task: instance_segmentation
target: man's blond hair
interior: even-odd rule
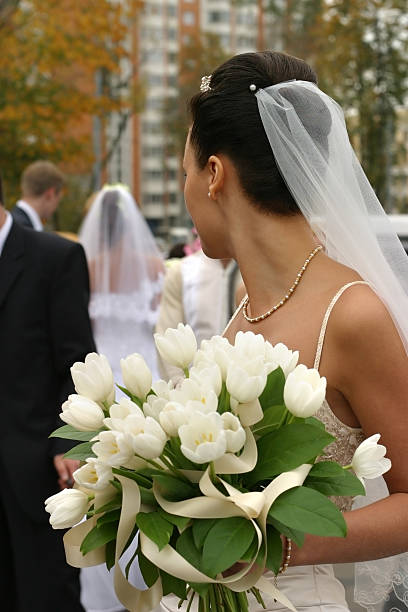
[[[23,172],[21,182],[21,187],[23,196],[39,197],[49,189],[54,187],[57,192],[61,191],[65,183],[65,178],[63,174],[52,162],[39,160],[29,165]]]

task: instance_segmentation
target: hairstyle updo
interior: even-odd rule
[[[231,159],[237,171],[244,192],[253,204],[264,211],[284,215],[299,214],[299,209],[278,169],[259,114],[257,100],[249,85],[255,84],[257,89],[294,79],[317,83],[317,76],[313,69],[304,61],[281,52],[264,51],[255,53],[247,53],[234,56],[216,69],[211,76],[210,90],[198,93],[190,101],[189,108],[192,118],[192,125],[190,139],[199,169],[203,169],[212,154],[225,154]],[[290,93],[284,93],[285,97],[291,99]],[[296,107],[296,100],[290,100]]]

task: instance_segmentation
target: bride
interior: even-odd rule
[[[278,586],[300,611],[348,611],[342,585],[335,579],[331,564],[357,562],[366,584],[358,585],[357,600],[367,607],[386,598],[389,590],[403,582],[396,563],[407,564],[403,553],[408,550],[408,474],[406,458],[408,427],[408,365],[407,361],[408,333],[408,266],[406,257],[349,144],[341,108],[316,86],[317,76],[307,63],[282,53],[268,51],[235,56],[202,80],[201,91],[190,102],[192,121],[184,156],[186,203],[200,237],[204,253],[215,259],[234,258],[238,262],[247,293],[225,333],[232,343],[238,330],[257,332],[273,343],[281,342],[300,352],[299,362],[318,369],[328,380],[327,399],[318,416],[337,439],[328,449],[329,457],[348,465],[357,445],[365,438],[379,432],[393,466],[385,478],[390,495],[359,509],[351,509],[352,499],[337,499],[349,529],[346,539],[307,536],[301,549],[292,544],[288,570],[278,576]],[[379,567],[366,562],[397,555],[388,576]],[[177,612],[177,598],[168,596],[163,599],[159,610]],[[266,597],[267,610],[281,609],[281,605]],[[397,592],[401,598],[408,597],[408,587]],[[251,612],[263,609],[251,599]]]

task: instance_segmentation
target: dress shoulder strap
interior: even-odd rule
[[[368,281],[354,281],[349,283],[348,283],[341,287],[331,301],[328,307],[324,316],[318,340],[317,347],[314,364],[314,368],[318,370],[319,368],[321,357],[325,336],[327,326],[330,314],[333,308],[338,300],[344,292],[350,287],[356,285],[369,285]]]
[[[240,303],[233,314],[232,315],[225,328],[223,332],[222,331],[222,336],[224,336],[232,323],[242,308],[245,301],[247,297],[247,295],[245,295],[242,299]]]

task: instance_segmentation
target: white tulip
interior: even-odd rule
[[[152,382],[152,373],[141,355],[137,353],[133,353],[125,358],[120,360],[120,364],[122,372],[123,381],[125,386],[133,395],[142,400],[146,397],[151,388]]]
[[[189,424],[183,425],[179,428],[179,435],[181,443],[181,451],[187,458],[193,462],[201,464],[217,460],[225,454],[227,447],[226,436],[223,425],[223,421],[221,417],[218,413],[204,414],[197,412],[192,415]]]
[[[88,509],[89,503],[88,495],[82,491],[75,489],[65,489],[45,500],[45,510],[50,513],[49,521],[54,529],[65,529],[71,527],[81,521]]]
[[[71,368],[71,374],[77,393],[97,402],[106,402],[110,404],[114,401],[114,383],[112,371],[106,356],[95,353],[91,353],[86,356],[85,362],[75,362]]]
[[[168,400],[170,399],[170,391],[174,388],[174,384],[171,380],[167,382],[160,379],[152,383],[152,389],[157,397],[164,398]],[[148,402],[148,398],[151,396],[148,396],[147,400]]]
[[[133,457],[134,453],[133,449],[125,433],[121,433],[114,431],[103,431],[98,434],[98,441],[93,444],[92,449],[93,451],[100,461],[112,467],[124,466],[130,462]]]
[[[279,343],[273,346],[267,341],[265,343],[265,362],[268,374],[280,366],[286,377],[294,370],[298,362],[299,356],[299,351],[292,351],[286,347],[283,343]]]
[[[262,356],[263,358],[265,351],[265,338],[260,334],[255,334],[251,331],[245,332],[239,331],[236,335],[234,345],[237,360],[250,360]]]
[[[267,376],[262,357],[259,356],[249,361],[238,363],[233,361],[229,364],[226,382],[227,389],[231,396],[236,399],[241,403],[246,403],[251,402],[260,396],[266,384]]]
[[[143,413],[139,406],[126,397],[121,397],[119,402],[112,405],[109,410],[110,417],[104,418],[103,424],[111,430],[122,432],[126,429],[125,422],[126,418],[131,414],[135,414],[139,416],[144,417]]]
[[[167,440],[167,436],[158,422],[154,419],[150,417],[140,417],[136,415],[131,415],[125,420],[126,426],[126,436],[128,444],[132,446],[134,452],[144,459],[157,459],[162,453]]]
[[[320,377],[319,372],[315,369],[308,369],[305,365],[301,364],[296,367],[288,376],[284,388],[284,401],[287,408],[294,416],[304,418],[314,415],[320,408],[325,398],[326,388],[326,377]]]
[[[217,396],[220,394],[222,385],[222,378],[221,371],[219,367],[216,363],[208,364],[204,361],[200,361],[196,366],[193,366],[190,370],[190,379],[195,380],[199,385],[203,385],[207,387],[211,387],[214,391]]]
[[[180,426],[188,423],[189,421],[190,414],[185,406],[177,402],[171,401],[167,402],[160,414],[159,420],[160,424],[169,437],[174,437],[178,435],[178,431]]]
[[[242,427],[239,418],[238,418],[230,412],[226,412],[221,415],[223,423],[224,429],[226,436],[227,452],[235,453],[239,451],[244,445],[246,439],[246,435],[245,431]]]
[[[391,468],[391,460],[385,457],[386,447],[377,443],[380,438],[380,434],[374,434],[362,442],[357,448],[352,459],[351,466],[355,474],[364,484],[363,479],[372,479],[380,476]]]
[[[160,355],[165,361],[182,369],[186,369],[192,362],[197,349],[197,342],[193,331],[190,326],[179,323],[176,329],[168,328],[163,335],[156,333],[154,336],[156,346]]]
[[[158,397],[154,394],[150,394],[146,399],[146,401],[143,405],[143,412],[146,417],[148,416],[153,418],[158,422],[160,414],[164,407],[170,398]]]
[[[88,458],[83,466],[76,470],[73,474],[74,479],[77,484],[88,489],[98,490],[102,490],[109,486],[109,482],[113,479],[113,475],[111,467],[95,458]]]
[[[218,398],[211,385],[205,386],[205,380],[201,386],[196,380],[189,378],[183,380],[179,386],[170,392],[170,400],[185,405],[188,410],[192,411],[199,411],[207,413],[217,411],[218,402]]]
[[[62,405],[62,413],[60,413],[61,420],[78,430],[83,431],[98,431],[103,425],[104,413],[102,409],[97,403],[92,400],[80,395],[72,394],[68,398]]]
[[[227,339],[220,336],[214,336],[209,340],[203,340],[201,343],[200,348],[197,352],[194,359],[194,366],[198,366],[201,362],[211,367],[214,363],[218,365],[221,375],[223,381],[227,380],[226,379],[228,367],[234,355],[234,347],[229,343]]]

